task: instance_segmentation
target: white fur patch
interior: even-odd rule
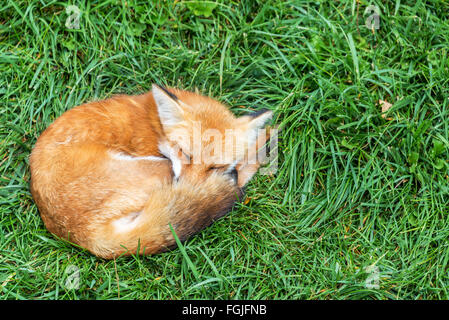
[[[172,168],[174,175],[176,179],[179,178],[180,174],[181,174],[182,166],[181,159],[177,156],[176,151],[169,143],[163,142],[159,144],[159,151],[166,157],[171,160],[172,164]]]
[[[114,221],[113,224],[115,232],[119,233],[123,233],[128,232],[135,228],[139,223],[140,221],[139,217],[141,213],[142,212],[134,212],[125,216]]]
[[[110,152],[110,154],[113,159],[125,161],[139,161],[143,160],[150,161],[162,161],[167,160],[166,158],[154,156],[150,156],[136,157],[122,153]]]

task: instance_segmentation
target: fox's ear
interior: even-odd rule
[[[256,173],[261,165],[267,163],[267,146],[265,145],[270,139],[270,135],[267,131],[265,134],[259,134],[253,147],[249,148],[247,156],[243,161],[239,162],[236,166],[238,180],[237,181],[239,187],[242,188],[249,182]]]
[[[178,97],[174,94],[170,92],[166,89],[155,84],[152,84],[152,94],[157,106],[157,108],[161,123],[164,129],[166,129],[179,123],[183,121],[183,117],[184,113],[180,106]]]
[[[261,109],[263,110],[258,111],[253,114],[249,115],[248,117],[252,118],[249,122],[249,129],[252,129],[257,130],[263,128],[271,119],[273,115],[272,111],[265,109]]]
[[[239,119],[244,119],[247,123],[246,125],[248,137],[248,145],[252,145],[256,140],[258,136],[258,130],[264,128],[268,123],[271,119],[273,115],[273,112],[266,109],[261,110],[249,115],[244,116]]]

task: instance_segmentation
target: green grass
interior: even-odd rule
[[[93,1],[86,7],[81,0],[77,3],[82,13],[79,30],[65,28],[65,1],[7,1],[0,6],[0,295],[4,299],[242,299],[449,299],[449,162],[449,58],[449,4],[445,1],[333,1],[220,1],[208,17],[193,14],[192,1]],[[184,248],[155,256],[122,258],[115,261],[106,261],[56,239],[47,232],[30,195],[28,157],[39,134],[57,117],[74,106],[93,99],[102,99],[118,93],[137,94],[149,89],[153,82],[189,89],[196,88],[231,105],[239,115],[247,109],[268,108],[275,111],[275,121],[283,129],[279,137],[279,170],[272,176],[257,176],[248,187],[248,203],[240,205],[230,214],[188,241]],[[379,30],[366,29],[364,11],[369,4],[378,5],[381,12]],[[79,290],[66,290],[64,272],[70,264],[80,268],[81,280]],[[379,272],[379,289],[366,286],[370,274],[367,270],[375,267]],[[393,106],[383,118],[378,100],[389,101]]]

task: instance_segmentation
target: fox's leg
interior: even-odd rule
[[[179,238],[182,242],[209,225],[229,212],[237,201],[242,198],[242,192],[228,176],[214,173],[201,182],[182,176],[171,185],[165,185],[151,193],[148,199],[143,207],[120,217],[114,217],[97,225],[91,225],[90,228],[95,231],[93,235],[93,241],[88,249],[98,256],[110,259],[123,254],[127,255],[139,253],[152,254],[168,250],[176,245],[170,226],[170,224]]]

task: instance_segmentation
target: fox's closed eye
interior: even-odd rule
[[[227,167],[226,165],[222,165],[220,166],[212,166],[208,168],[209,171],[213,170],[217,170],[217,171],[221,170],[225,170]]]

